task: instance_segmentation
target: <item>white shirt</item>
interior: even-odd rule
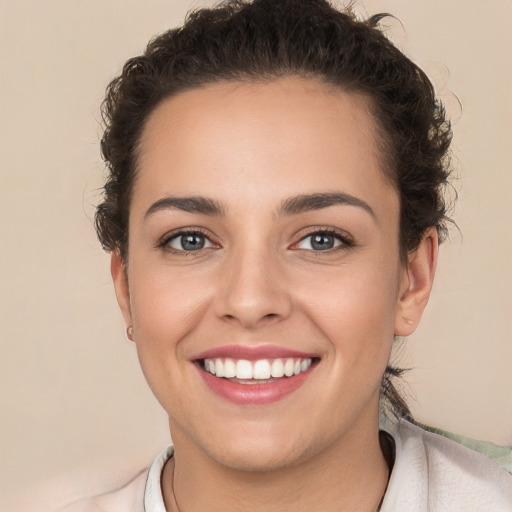
[[[382,512],[512,512],[512,476],[486,456],[462,446],[442,436],[428,432],[406,421],[395,423],[385,421],[380,428],[389,433],[395,441],[395,461],[381,509]],[[159,455],[149,469],[136,477],[121,488],[62,509],[66,512],[166,512],[161,489],[161,477],[164,465],[174,452],[171,445]]]
[[[387,423],[380,426],[395,439],[396,449],[396,456],[385,497],[381,508],[381,512],[504,512],[512,512],[512,476],[486,456],[458,444],[442,436],[428,432],[406,421],[402,421],[397,424]]]

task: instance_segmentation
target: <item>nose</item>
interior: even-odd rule
[[[289,288],[286,284],[286,278],[277,256],[271,254],[271,250],[253,251],[248,250],[234,255],[225,263],[225,271],[221,277],[221,281],[215,302],[215,311],[218,317],[225,321],[238,324],[246,329],[254,329],[284,320],[290,315],[292,308],[292,302]]]

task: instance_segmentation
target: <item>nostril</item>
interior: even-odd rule
[[[265,283],[243,280],[237,286],[233,285],[217,295],[215,302],[215,312],[218,318],[228,322],[237,322],[247,328],[255,328],[258,324],[262,325],[277,321],[288,317],[292,309],[290,298],[286,292],[278,293],[274,290],[269,290],[265,288]]]

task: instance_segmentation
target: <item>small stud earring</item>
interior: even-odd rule
[[[133,333],[134,333],[133,329],[133,325],[130,324],[126,329],[126,333],[127,337],[130,341],[133,341]]]
[[[412,325],[413,323],[414,322],[410,319],[406,318],[403,319],[407,322],[408,325]]]

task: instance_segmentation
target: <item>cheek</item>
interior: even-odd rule
[[[204,279],[199,276],[195,276],[193,272],[151,271],[141,267],[133,269],[133,279],[130,284],[132,315],[133,321],[136,331],[136,338],[141,341],[137,346],[143,365],[146,358],[153,357],[157,358],[160,353],[165,352],[168,357],[177,356],[187,348],[181,342],[185,336],[195,329],[200,323],[201,319],[206,313],[210,300],[211,292]]]
[[[316,324],[330,342],[333,349],[341,354],[344,360],[385,358],[393,339],[395,310],[397,301],[398,266],[388,262],[385,266],[378,265],[366,266],[360,265],[338,270],[336,275],[323,279],[323,286],[316,290],[304,290],[303,306],[308,315],[315,319]]]
[[[199,328],[202,318],[207,315],[210,294],[207,286],[201,286],[192,275],[186,272],[155,271],[146,265],[137,267],[133,265],[133,278],[130,283],[132,317],[135,330],[136,348],[141,368],[152,392],[167,412],[185,410],[194,395],[190,387],[190,373],[195,370],[189,362],[189,357],[195,349],[188,341],[195,336],[189,336]],[[185,388],[186,381],[189,387]]]

